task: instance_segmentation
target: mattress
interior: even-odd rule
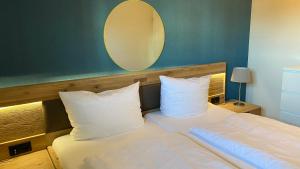
[[[170,133],[165,131],[157,126],[146,121],[144,126],[131,132],[116,136],[102,139],[97,139],[82,141],[74,141],[69,134],[58,138],[54,141],[52,146],[60,161],[61,165],[64,169],[135,169],[181,169],[216,168],[221,169],[232,168],[236,168],[234,165],[209,151],[207,149],[196,144],[191,140],[184,136],[176,133]]]
[[[152,113],[146,115],[146,119],[156,124],[167,131],[180,133],[186,136],[215,153],[242,168],[299,168],[300,164],[299,155],[300,157],[300,128],[286,124],[267,118],[245,113],[238,114],[217,106],[210,104],[207,112],[203,113],[202,115],[184,119],[173,118],[164,116],[159,112]]]
[[[193,116],[189,118],[174,118],[165,116],[159,111],[155,111],[147,114],[145,117],[148,121],[157,125],[165,130],[169,132],[180,133],[185,136],[191,139],[196,143],[206,148],[212,152],[236,165],[240,168],[255,168],[250,165],[242,160],[239,159],[231,155],[226,153],[219,150],[213,146],[198,138],[191,134],[190,131],[191,128],[201,128],[212,125],[220,123],[225,119],[236,113],[231,111],[217,106],[209,103],[207,111],[202,114],[197,116]]]
[[[198,138],[206,142],[224,152],[226,152],[258,168],[267,169],[271,168],[274,169],[292,169],[300,167],[300,128],[293,126],[271,119],[246,113],[237,113],[227,118],[220,123],[211,125],[201,128],[195,128],[191,129],[191,133]]]

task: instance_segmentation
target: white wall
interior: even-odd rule
[[[281,89],[282,71],[283,67],[300,64],[300,0],[252,0],[252,14],[250,40],[248,66],[253,70],[254,76],[254,83],[247,86],[247,92],[246,101],[260,105],[264,108],[263,112],[266,116],[279,119]]]

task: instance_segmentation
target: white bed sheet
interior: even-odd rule
[[[154,112],[148,113],[145,117],[148,121],[153,123],[157,125],[165,130],[169,132],[173,132],[180,133],[193,140],[201,146],[202,146],[213,152],[224,159],[229,161],[239,167],[245,169],[250,169],[254,167],[243,161],[233,156],[219,150],[213,146],[198,138],[189,132],[191,128],[200,128],[219,123],[223,120],[231,115],[236,113],[209,103],[208,110],[204,113],[198,116],[194,116],[189,118],[175,118],[164,116],[159,110]]]
[[[219,149],[229,153],[259,168],[271,169],[283,169],[300,168],[300,128],[286,124],[267,118],[245,113],[235,114],[227,118],[218,124],[211,125],[201,128],[193,128],[191,131],[195,136],[213,145]]]
[[[186,137],[179,134],[166,132],[157,126],[148,122],[146,122],[144,127],[128,133],[121,135],[103,139],[96,139],[84,141],[75,141],[68,135],[57,138],[53,143],[53,148],[57,155],[64,169],[134,169],[185,169],[216,168],[220,169],[225,168],[235,168],[235,166],[207,150],[207,149],[196,144]]]
[[[278,122],[278,121],[249,114],[237,114],[228,110],[212,105],[210,105],[207,112],[200,116],[194,117],[187,119],[177,119],[164,116],[159,112],[152,113],[146,115],[146,119],[156,124],[167,131],[178,132],[192,139],[196,142],[217,154],[242,168],[256,168],[251,166],[257,165],[245,155],[245,159],[237,157],[230,152],[223,151],[210,143],[194,135],[190,132],[192,128],[197,129],[205,129],[208,131],[212,131],[225,138],[228,138],[237,143],[237,144],[248,145],[256,151],[260,151],[264,154],[274,157],[274,159],[278,159],[278,163],[282,160],[291,168],[300,164],[299,156],[300,138],[300,129],[297,127]],[[259,162],[260,159],[256,160]]]
[[[233,114],[234,114],[234,112],[221,108],[210,103],[208,105],[208,110],[202,114],[197,116],[193,116],[188,118],[175,118],[164,116],[159,110],[157,111],[152,112],[145,115],[145,119],[146,119],[151,122],[156,124],[160,127],[170,132],[179,132],[184,133],[188,131],[192,128],[206,126],[210,124],[218,123],[219,122],[223,120],[227,117]]]

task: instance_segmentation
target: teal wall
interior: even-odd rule
[[[12,0],[1,2],[0,13],[1,24],[0,57],[0,86],[3,87],[16,85],[87,77],[102,74],[122,72],[111,60],[105,51],[103,40],[103,29],[106,18],[113,7],[117,5],[122,0]],[[234,66],[247,66],[249,36],[251,9],[251,0],[145,0],[159,11],[165,25],[166,37],[165,48],[160,58],[151,68],[153,69],[165,67],[198,64],[203,64],[224,61],[228,63],[228,79]],[[227,82],[227,98],[235,98],[237,94],[237,85]]]

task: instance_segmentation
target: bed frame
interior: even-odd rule
[[[51,145],[54,139],[62,135],[68,134],[70,132],[71,126],[63,105],[58,94],[59,91],[67,91],[86,90],[94,92],[98,92],[120,88],[131,84],[140,81],[140,90],[141,106],[144,114],[154,109],[160,108],[160,85],[159,76],[163,75],[180,78],[199,77],[207,75],[212,75],[209,90],[209,101],[213,100],[215,102],[223,103],[225,99],[226,62],[222,62],[218,63],[169,68],[157,70],[150,70],[138,72],[119,74],[107,76],[75,80],[63,81],[50,83],[4,88],[0,89],[0,107],[42,101],[43,109],[45,114],[46,128],[46,133],[4,143],[0,143],[0,160],[10,158],[7,151],[8,146],[20,143],[26,141],[31,141],[32,145],[32,150],[36,151],[44,149]],[[55,165],[56,164],[57,158],[51,147],[47,148]]]
[[[52,147],[53,146],[48,146],[47,149],[48,152],[53,164],[55,168],[56,169],[63,169],[61,166],[60,161]]]

